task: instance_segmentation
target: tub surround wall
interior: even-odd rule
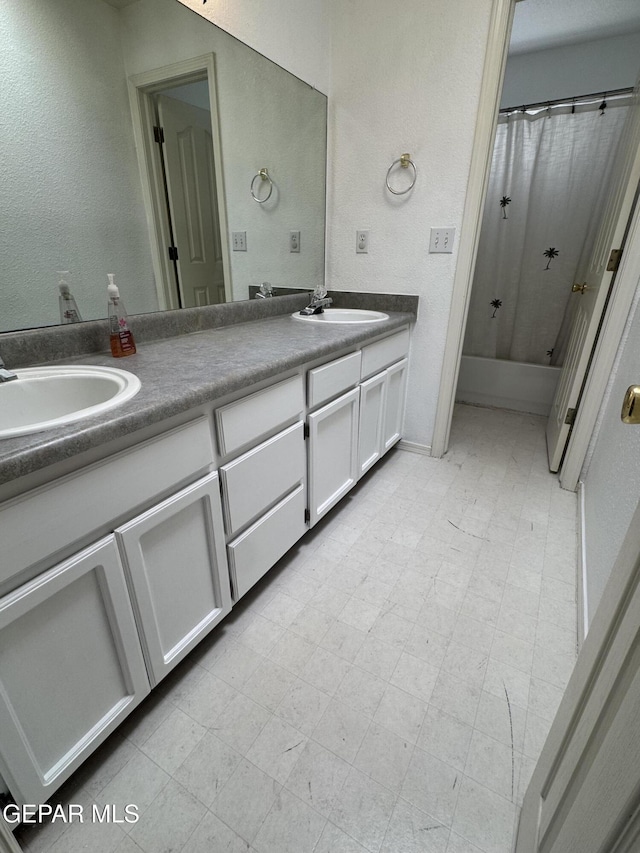
[[[460,373],[456,393],[456,401],[547,416],[550,411],[561,368],[550,366],[463,355],[461,359]]]

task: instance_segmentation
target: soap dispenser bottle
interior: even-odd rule
[[[60,319],[61,324],[67,324],[81,322],[82,320],[76,301],[70,291],[69,285],[66,279],[69,275],[69,271],[57,271],[60,278],[59,285],[59,297]]]
[[[114,282],[114,274],[108,274],[108,317],[111,353],[115,357],[122,357],[135,354],[136,348],[133,336],[129,328],[128,320],[124,305],[120,297],[118,288]]]

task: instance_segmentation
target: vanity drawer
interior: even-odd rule
[[[121,519],[157,496],[207,470],[214,460],[210,428],[206,418],[202,417],[69,475],[8,502],[0,508],[0,540],[2,551],[0,566],[0,584],[46,558],[59,552],[117,519]]]
[[[254,519],[304,479],[306,464],[303,423],[298,422],[220,469],[223,488],[223,508],[226,531],[230,536]]]
[[[397,333],[367,346],[362,348],[362,363],[361,378],[364,379],[376,373],[406,356],[409,349],[409,330],[405,329]]]
[[[285,498],[227,547],[234,602],[239,600],[295,543],[308,529],[305,519],[306,495],[305,485],[301,485]]]
[[[262,437],[293,420],[303,413],[304,406],[302,376],[295,376],[216,410],[216,417],[220,453],[224,456],[258,440]]]
[[[313,408],[325,402],[358,384],[361,371],[361,352],[358,351],[311,370],[308,373],[308,402],[309,408]]]

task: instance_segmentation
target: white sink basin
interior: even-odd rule
[[[35,368],[15,369],[18,379],[0,383],[0,439],[38,432],[92,416],[117,406],[132,398],[142,386],[137,376],[118,368],[91,366],[53,366]]]
[[[378,322],[389,319],[386,313],[376,311],[359,309],[325,308],[322,313],[310,315],[302,315],[298,312],[291,315],[294,319],[307,321],[313,323],[347,324],[348,323],[355,324]]]

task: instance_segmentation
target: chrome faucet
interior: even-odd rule
[[[0,357],[0,383],[7,382],[18,378],[17,374],[7,369],[1,356]]]
[[[332,304],[333,299],[327,296],[327,290],[323,287],[317,287],[313,293],[309,305],[298,313],[302,315],[311,315],[321,313]]]
[[[274,295],[272,285],[268,282],[263,282],[258,290],[255,295],[255,298],[259,298],[263,299],[271,297]]]

